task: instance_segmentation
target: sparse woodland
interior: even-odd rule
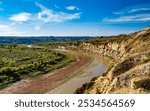
[[[13,82],[18,81],[24,78],[29,77],[37,76],[37,75],[46,73],[47,72],[64,66],[65,65],[66,65],[72,61],[73,61],[73,57],[72,57],[69,55],[44,48],[29,48],[23,45],[15,46],[17,45],[1,45],[0,48],[0,86],[2,89],[6,85]]]

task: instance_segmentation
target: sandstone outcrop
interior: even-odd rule
[[[107,71],[101,76],[92,79],[90,83],[86,83],[80,88],[75,91],[75,93],[98,94],[114,93],[119,94],[130,94],[128,93],[137,94],[141,94],[150,93],[150,28],[147,28],[143,30],[138,32],[132,33],[128,35],[122,35],[110,37],[102,37],[92,38],[92,39],[81,42],[79,46],[81,50],[85,51],[86,53],[90,53],[94,54],[98,56],[102,56],[108,59],[107,63],[108,67]]]

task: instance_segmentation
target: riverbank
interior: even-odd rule
[[[100,73],[101,75],[103,71],[104,72],[106,68],[106,65],[100,63],[100,62],[99,58],[94,57],[91,59],[93,59],[89,65],[86,66],[88,67],[83,67],[83,69],[78,70],[75,72],[73,72],[77,74],[76,76],[72,78],[68,81],[61,85],[46,93],[49,94],[73,94],[77,88],[81,87],[84,84],[88,82],[90,82],[91,79],[95,77],[100,76]]]
[[[90,56],[86,54],[74,52],[68,52],[71,54],[76,57],[76,62],[74,62],[67,66],[63,68],[57,70],[53,72],[52,72],[42,75],[37,76],[37,77],[25,79],[18,82],[14,83],[5,89],[1,91],[0,90],[1,95],[2,93],[5,94],[41,94],[46,93],[55,88],[61,85],[69,80],[70,80],[74,77],[81,74],[82,76],[82,71],[84,68],[84,71],[89,70],[89,66],[90,67],[91,67],[90,69],[93,69],[93,66],[95,67],[95,65],[94,65],[90,65],[93,64],[93,57]],[[85,71],[84,74],[86,74]],[[69,90],[69,87],[68,88]]]

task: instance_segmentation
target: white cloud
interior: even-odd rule
[[[32,23],[34,30],[38,31],[41,30],[41,26],[40,26],[36,24],[50,23],[58,23],[70,21],[77,19],[81,18],[80,17],[80,13],[76,13],[72,14],[63,12],[56,12],[52,10],[45,7],[39,3],[37,2],[35,2],[36,6],[40,8],[42,10],[38,12],[39,13],[33,14],[25,12],[20,12],[22,13],[15,14],[11,16],[10,16],[9,20],[13,21],[10,24],[10,26],[13,26],[19,24],[17,23],[22,24],[24,23],[22,22],[28,22],[29,20],[31,25]],[[7,31],[2,31],[5,32]],[[8,30],[7,32],[9,32]],[[41,23],[40,22],[41,22],[43,23]]]
[[[6,36],[13,35],[17,35],[28,34],[26,32],[22,31],[20,31],[11,27],[12,26],[0,24],[0,36]]]
[[[47,10],[48,9],[41,4],[37,2],[35,2],[35,5],[41,9],[43,10]]]
[[[37,25],[33,28],[37,31],[39,31],[41,28],[41,26],[37,26]]]
[[[150,9],[150,8],[136,8],[138,9],[133,9],[128,11],[128,13],[131,13],[141,11],[149,11]]]
[[[51,10],[43,10],[43,11],[38,13],[38,19],[43,21],[45,23],[52,22],[50,23],[55,22],[56,22],[56,23],[68,21],[76,19],[79,19],[80,17],[80,13],[70,14],[69,14],[62,12],[56,13]]]
[[[125,8],[121,10],[116,12],[112,12],[114,15],[111,17],[107,17],[103,19],[104,20],[102,21],[115,23],[120,22],[145,22],[150,21],[150,12],[149,14],[150,9],[148,4],[142,4],[140,5],[136,5],[128,7]]]
[[[9,27],[10,26],[0,24],[0,29],[4,29]]]
[[[12,32],[12,28],[10,26],[6,25],[4,25],[0,24],[0,35],[6,35],[11,32]]]
[[[123,16],[116,18],[106,18],[102,21],[109,22],[117,22],[115,23],[120,22],[143,22],[150,21],[150,14],[140,14],[136,15]]]
[[[111,12],[114,14],[118,15],[125,14],[129,14],[137,12],[137,13],[141,11],[150,11],[150,8],[146,8],[145,6],[145,8],[143,7],[139,8],[129,9],[124,9],[120,11],[116,12]]]
[[[36,2],[36,5],[40,8],[41,8],[42,11],[37,14],[39,20],[43,21],[45,23],[54,23],[52,22],[57,23],[61,22],[70,21],[75,19],[79,19],[80,17],[80,13],[68,14],[70,13],[60,12],[56,12],[50,9],[48,9],[42,5]]]
[[[13,15],[8,19],[16,22],[25,22],[30,20],[32,15],[32,14],[24,12],[20,13],[15,15]]]
[[[65,8],[68,10],[75,10],[75,9],[79,10],[80,9],[75,6],[69,6]]]

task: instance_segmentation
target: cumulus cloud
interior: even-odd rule
[[[21,13],[13,15],[9,18],[9,20],[17,22],[25,22],[30,20],[32,15],[32,14],[24,12]]]
[[[36,22],[42,21],[44,23],[57,23],[69,21],[76,19],[79,19],[80,17],[80,13],[68,14],[70,13],[60,12],[56,12],[52,10],[47,8],[41,4],[37,2],[35,2],[36,6],[40,8],[42,10],[36,14],[26,13],[28,12],[24,12],[17,14],[13,15],[8,19],[15,22],[19,22],[20,23],[25,22],[30,20]]]
[[[79,10],[80,9],[75,6],[69,6],[65,8],[68,10],[75,10],[75,9]]]
[[[50,10],[44,10],[38,13],[38,19],[44,22],[45,23],[52,22],[50,23],[55,22],[59,22],[57,23],[61,22],[70,21],[70,20],[79,19],[80,17],[80,13],[70,14],[65,13],[63,12],[55,13],[54,11]]]
[[[58,23],[61,22],[70,21],[75,19],[79,19],[80,17],[80,13],[68,14],[70,13],[60,12],[56,12],[52,10],[47,8],[40,4],[36,2],[36,4],[42,11],[37,14],[38,15],[38,19],[44,22],[45,23],[50,23],[54,22]]]

